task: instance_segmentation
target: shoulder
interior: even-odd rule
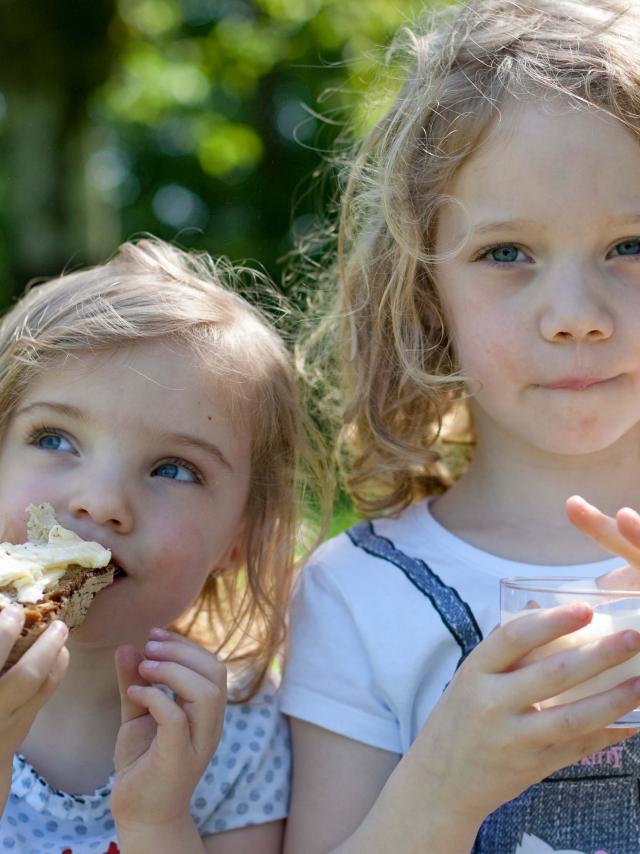
[[[256,696],[247,702],[227,707],[221,740],[215,755],[197,786],[192,801],[192,811],[201,835],[279,819],[286,815],[289,792],[290,754],[289,734],[287,724],[279,709],[278,694],[272,681],[268,681]]]
[[[322,546],[304,569],[292,604],[289,646],[282,694],[285,713],[346,737],[394,753],[402,753],[415,736],[416,705],[431,707],[448,681],[460,656],[460,650],[443,617],[459,605],[435,526],[431,526],[424,504],[412,506],[399,516],[362,523]]]
[[[289,750],[289,739],[288,728],[280,710],[280,697],[274,678],[268,677],[257,694],[248,701],[227,706],[222,736],[217,755],[220,762],[225,762],[228,769],[239,763],[246,765],[256,766],[264,761],[266,756],[276,772],[287,765]],[[233,698],[233,685],[229,695]],[[236,762],[231,762],[229,758],[235,758]]]
[[[376,547],[384,541],[395,549],[404,552],[415,548],[417,539],[424,545],[430,541],[428,529],[429,517],[422,514],[423,504],[410,506],[397,516],[360,521],[347,530],[322,544],[313,554],[308,564],[311,573],[320,571],[331,572],[338,578],[342,572],[356,573],[359,568],[368,566],[371,560],[385,560],[386,556]]]
[[[416,593],[411,583],[407,587],[406,568],[407,562],[418,564],[430,563],[440,570],[441,558],[437,531],[432,529],[432,522],[423,502],[410,506],[397,516],[364,521],[326,542],[316,550],[302,571],[297,587],[296,598],[311,590],[349,600],[367,596],[368,592],[376,591],[376,595],[403,593],[411,597]]]

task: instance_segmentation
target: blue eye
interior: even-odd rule
[[[478,255],[476,260],[485,260],[495,265],[507,266],[515,263],[529,260],[523,251],[513,244],[502,244],[489,247],[484,250]]]
[[[200,483],[201,480],[196,470],[191,466],[185,463],[173,462],[165,462],[156,467],[151,474],[152,477],[160,477],[183,482]]]
[[[54,451],[75,452],[75,449],[69,440],[59,433],[52,431],[41,431],[35,435],[32,441],[35,446],[47,450]]]
[[[624,241],[616,245],[612,251],[615,254],[619,257],[622,256],[631,256],[640,255],[640,239],[633,239]]]

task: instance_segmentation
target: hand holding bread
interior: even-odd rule
[[[176,633],[153,628],[142,655],[130,646],[119,647],[116,660],[121,697],[122,724],[117,740],[115,754],[116,775],[112,791],[111,808],[121,840],[127,832],[139,839],[145,828],[152,829],[173,824],[178,825],[189,816],[190,799],[196,784],[216,750],[221,734],[226,704],[226,669],[215,656],[198,644]]]
[[[4,809],[11,782],[13,756],[28,733],[35,716],[53,693],[62,679],[68,664],[69,654],[65,644],[68,634],[68,627],[62,621],[54,621],[44,630],[16,664],[0,677],[0,811]],[[25,617],[21,608],[9,606],[0,611],[0,666],[4,665],[9,657],[12,647],[22,631]]]
[[[110,552],[98,544],[85,541],[58,523],[49,504],[28,507],[28,541],[22,544],[0,543],[0,811],[4,806],[11,782],[12,759],[28,733],[36,715],[58,686],[67,668],[69,657],[65,644],[70,629],[81,623],[96,593],[112,581],[115,568],[110,562]]]

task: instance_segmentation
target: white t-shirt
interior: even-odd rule
[[[324,544],[304,569],[293,601],[290,648],[282,688],[282,711],[363,743],[399,754],[406,753],[454,673],[463,651],[435,606],[401,568],[354,545],[347,532]],[[499,579],[516,576],[545,577],[572,575],[593,578],[621,564],[617,558],[581,565],[532,565],[499,558],[466,543],[442,527],[430,514],[427,501],[410,507],[397,518],[375,520],[372,531],[394,545],[396,550],[423,562],[443,585],[456,591],[461,601],[468,604],[484,637],[500,622]]]
[[[623,564],[619,558],[572,566],[524,564],[493,556],[464,542],[443,528],[430,514],[427,501],[413,505],[396,518],[364,523],[324,544],[304,570],[296,589],[292,613],[290,649],[282,687],[282,709],[288,714],[357,741],[398,754],[406,753],[451,679],[463,656],[499,623],[499,578],[518,576],[541,577],[564,576],[593,578]],[[640,834],[640,735],[619,746],[612,747],[559,771],[494,812],[484,823],[473,850],[475,854],[548,854],[559,851],[592,854],[638,854]]]
[[[284,818],[287,814],[289,791],[290,749],[287,725],[279,711],[273,688],[265,688],[248,703],[227,707],[221,740],[216,753],[196,787],[191,803],[191,811],[201,837],[223,831]],[[0,822],[0,850],[20,854],[119,854],[114,822],[109,809],[109,800],[113,778],[90,795],[73,795],[53,790],[20,755],[14,759],[11,793]]]

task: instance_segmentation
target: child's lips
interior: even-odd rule
[[[123,563],[118,555],[114,551],[110,549],[111,553],[111,563],[116,567],[114,575],[114,583],[128,576],[128,573]],[[104,546],[105,548],[109,548],[108,546]]]
[[[543,384],[542,388],[553,390],[559,390],[582,391],[593,386],[607,383],[617,378],[620,375],[612,375],[610,376],[573,376],[565,377],[551,383]]]

